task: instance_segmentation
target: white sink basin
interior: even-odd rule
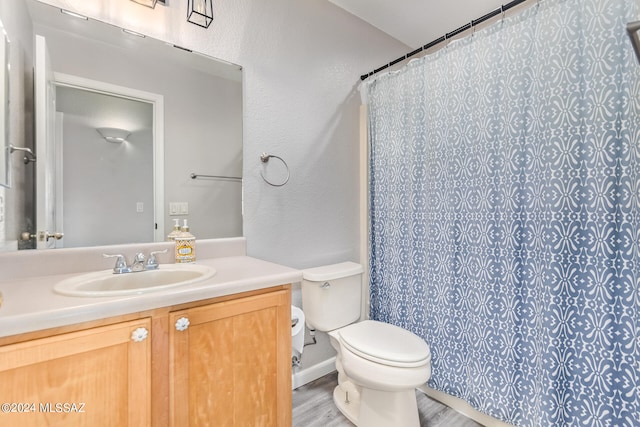
[[[74,276],[59,282],[54,286],[54,291],[61,294],[71,296],[94,297],[129,295],[158,291],[169,288],[188,285],[211,278],[216,274],[216,270],[210,267],[196,264],[161,264],[159,269],[132,273],[114,274],[112,269]]]

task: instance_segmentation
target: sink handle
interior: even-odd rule
[[[154,251],[150,252],[149,257],[146,264],[145,269],[149,270],[153,270],[158,269],[159,265],[159,263],[156,258],[156,254],[167,253],[169,249],[163,249],[165,250],[158,251]]]
[[[130,271],[129,267],[127,267],[127,264],[124,255],[120,254],[103,254],[104,259],[105,258],[116,258],[116,262],[114,267],[113,270],[114,274],[119,274],[126,273]]]

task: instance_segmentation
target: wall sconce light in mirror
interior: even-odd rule
[[[187,21],[196,25],[200,26],[207,29],[213,20],[213,13],[212,0],[188,0]]]
[[[116,128],[96,128],[97,132],[107,141],[113,143],[119,143],[124,142],[128,138],[131,133],[127,130]]]

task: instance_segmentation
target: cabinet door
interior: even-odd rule
[[[173,312],[169,316],[171,322],[170,345],[170,381],[172,417],[173,426],[210,426],[214,427],[235,426],[273,426],[286,427],[291,425],[291,357],[290,290],[281,290],[264,294]]]
[[[36,426],[124,426],[138,427],[150,425],[150,338],[150,319],[137,320],[70,333],[0,347],[0,402],[3,406],[0,415],[0,425],[25,427]]]

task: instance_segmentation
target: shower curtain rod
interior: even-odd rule
[[[479,24],[488,20],[528,0],[514,0],[475,20],[473,20],[469,23],[428,43],[425,45],[381,67],[361,76],[361,81],[375,74],[417,54],[441,43],[465,31],[474,27]]]

